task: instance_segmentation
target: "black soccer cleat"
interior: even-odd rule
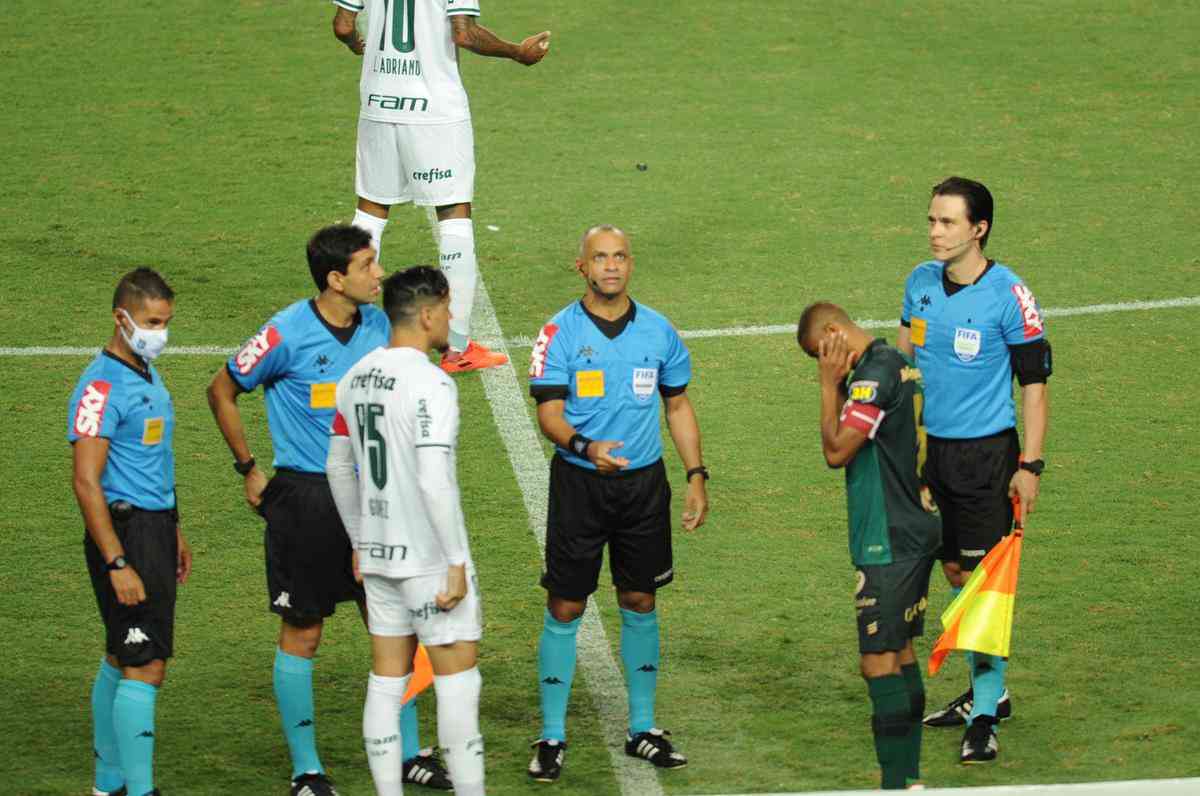
[[[404,784],[419,785],[439,790],[453,790],[453,785],[448,772],[441,760],[432,748],[426,748],[419,751],[417,756],[403,762],[402,767]]]
[[[627,734],[625,749],[627,755],[648,761],[661,768],[668,769],[680,768],[687,765],[687,757],[675,750],[668,739],[670,731],[653,728],[648,731],[632,735]]]
[[[113,791],[102,791],[94,787],[92,791],[93,796],[127,796],[127,790],[124,785]]]
[[[989,762],[996,759],[998,751],[998,743],[995,730],[996,718],[989,716],[977,716],[967,728],[962,742],[960,756],[960,764],[977,764]]]
[[[291,796],[339,796],[330,779],[324,773],[306,773],[292,780]]]
[[[973,688],[968,690],[950,702],[943,708],[924,717],[923,724],[929,727],[949,727],[965,725],[973,706]],[[997,705],[997,720],[1005,720],[1012,717],[1012,706],[1009,693],[1006,688],[1002,693]]]
[[[530,745],[537,750],[528,767],[528,773],[531,778],[539,782],[552,783],[558,780],[565,760],[566,742],[554,740],[539,739]]]

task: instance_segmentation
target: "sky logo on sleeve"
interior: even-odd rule
[[[75,433],[83,437],[97,437],[101,430],[103,419],[111,389],[111,383],[101,380],[97,380],[86,385],[77,408],[73,425]]]
[[[235,360],[239,373],[244,376],[249,374],[262,360],[282,339],[279,333],[273,325],[269,325],[249,340],[237,354]]]
[[[531,363],[529,371],[530,378],[538,378],[543,377],[548,350],[555,335],[558,331],[558,325],[550,323],[542,328],[534,345],[531,356]]]
[[[1019,283],[1013,285],[1011,289],[1018,302],[1022,315],[1024,326],[1024,337],[1028,339],[1042,334],[1044,330],[1044,325],[1034,296],[1027,286]]]

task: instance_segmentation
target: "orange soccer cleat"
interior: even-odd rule
[[[451,351],[443,355],[440,366],[444,371],[450,374],[484,369],[502,366],[509,362],[509,357],[505,354],[493,351],[474,341],[469,341],[467,349],[462,352]]]

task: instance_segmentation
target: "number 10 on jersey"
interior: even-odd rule
[[[414,25],[415,19],[415,6],[416,0],[383,0],[384,12],[384,23],[381,28],[379,46],[380,51],[386,51],[388,29],[391,28],[391,42],[394,49],[401,53],[408,53],[413,51],[415,47]]]
[[[372,481],[376,487],[381,490],[385,488],[387,481],[387,465],[386,444],[380,426],[384,413],[384,405],[376,403],[354,404],[357,428],[360,445],[367,457],[368,467]]]

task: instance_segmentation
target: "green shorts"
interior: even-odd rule
[[[923,635],[928,589],[934,555],[884,565],[862,566],[857,568],[855,601],[860,654],[878,653],[902,650],[912,638]]]

